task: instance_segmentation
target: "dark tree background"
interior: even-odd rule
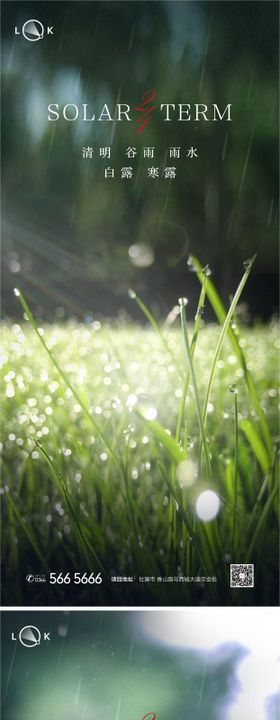
[[[278,2],[178,2],[3,2],[2,97],[4,111],[2,129],[3,267],[2,291],[4,315],[14,315],[19,311],[11,289],[19,284],[39,314],[48,319],[68,314],[82,318],[88,314],[115,315],[122,307],[132,313],[126,291],[131,284],[163,317],[181,294],[188,295],[194,307],[198,287],[186,264],[188,253],[196,254],[203,264],[209,263],[217,286],[226,301],[242,273],[242,262],[258,252],[254,273],[244,295],[251,315],[267,320],[276,309],[277,297],[278,159],[277,133],[278,81]],[[106,101],[112,109],[116,102],[127,102],[133,107],[149,87],[157,91],[157,103],[215,103],[222,108],[232,103],[232,123],[165,123],[155,116],[136,141],[130,124],[47,122],[47,104],[86,103],[97,112]],[[33,44],[14,34],[14,27],[33,17],[54,28],[54,35]],[[146,166],[177,165],[176,180],[146,178]],[[198,148],[198,159],[165,160],[169,146],[181,146],[183,155],[190,146]],[[128,249],[134,244],[151,253],[144,267],[133,265]],[[136,168],[132,181],[120,180],[119,167],[131,164]],[[155,160],[141,162],[140,154],[143,146],[155,146]],[[99,146],[112,145],[112,156],[108,162],[98,157]],[[117,169],[116,180],[104,180],[104,162]],[[82,160],[82,146],[93,145],[96,154],[93,160]],[[137,145],[139,157],[127,162],[125,148]]]

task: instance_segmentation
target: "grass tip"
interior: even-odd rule
[[[128,296],[132,299],[135,299],[136,297],[136,293],[133,289],[129,288],[128,292]]]
[[[188,302],[188,299],[186,297],[182,297],[178,299],[178,303],[180,307],[184,307],[187,306]]]

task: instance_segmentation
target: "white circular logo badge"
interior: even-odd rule
[[[25,22],[22,28],[22,33],[25,39],[29,41],[34,42],[43,39],[44,35],[44,27],[41,22],[35,19],[32,19]]]
[[[19,635],[19,640],[21,644],[25,647],[30,648],[40,645],[41,639],[41,634],[39,630],[35,626],[29,625],[31,626],[26,626],[21,629]]]

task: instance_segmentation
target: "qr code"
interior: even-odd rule
[[[254,587],[254,564],[230,564],[230,587],[235,588],[250,588]]]

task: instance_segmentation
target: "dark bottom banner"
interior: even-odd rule
[[[206,720],[278,720],[280,707],[280,664],[279,609],[188,608],[180,610],[118,611],[42,611],[30,610],[2,611],[2,720]]]

